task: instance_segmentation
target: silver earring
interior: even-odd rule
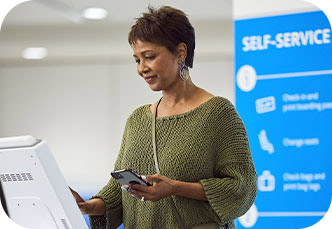
[[[189,70],[188,66],[186,66],[185,62],[182,62],[180,66],[180,76],[183,81],[185,81],[190,77]]]

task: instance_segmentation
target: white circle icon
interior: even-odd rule
[[[257,220],[258,216],[258,212],[257,208],[254,203],[251,207],[243,216],[239,217],[239,221],[241,225],[247,228],[254,226]]]
[[[257,77],[255,69],[252,66],[248,65],[244,65],[238,70],[236,78],[237,84],[239,88],[243,91],[248,92],[252,90],[255,86],[256,85]]]

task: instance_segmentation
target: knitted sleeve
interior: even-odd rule
[[[91,229],[110,229],[117,228],[121,225],[123,221],[122,214],[122,191],[120,184],[112,177],[107,184],[94,196],[91,198],[101,198],[105,202],[106,206],[106,216],[94,216],[90,215],[89,217]],[[115,166],[115,170],[121,169],[121,163],[128,133],[129,120],[128,118],[126,125],[123,136],[119,154],[116,161]]]
[[[246,213],[253,203],[256,197],[256,174],[249,146],[247,134],[243,123],[240,117],[231,103],[228,100],[227,103],[216,108],[215,137],[214,143],[215,153],[214,178],[204,179],[200,181],[206,193],[210,205],[219,218],[221,225],[232,221]]]

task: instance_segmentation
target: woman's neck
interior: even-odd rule
[[[199,88],[194,85],[190,78],[189,79],[185,81],[181,80],[178,81],[173,85],[166,90],[162,91],[163,96],[162,103],[163,103],[168,106],[175,106],[176,104],[183,103],[191,99],[195,93]]]

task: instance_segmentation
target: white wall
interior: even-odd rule
[[[161,94],[152,92],[143,80],[137,74],[134,62],[127,64],[91,65],[73,65],[22,67],[8,67],[0,68],[0,137],[13,136],[29,134],[47,141],[66,179],[70,185],[86,189],[97,189],[107,182],[119,149],[124,126],[127,118],[134,109],[141,105],[155,102]],[[233,68],[232,61],[222,61],[204,61],[195,63],[195,68],[192,72],[193,82],[217,95],[222,95],[233,100]]]
[[[270,16],[284,14],[288,14],[301,12],[314,11],[319,10],[318,7],[304,0],[267,0],[269,1],[263,0],[233,0],[233,17],[236,19],[252,18],[259,17]]]

